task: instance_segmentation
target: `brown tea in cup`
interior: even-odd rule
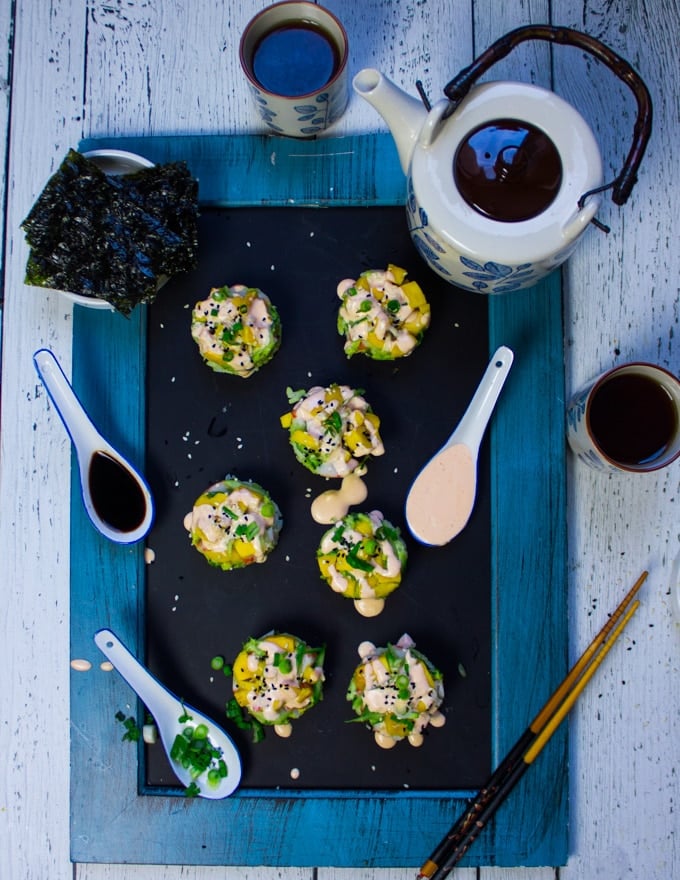
[[[629,472],[643,473],[657,470],[670,464],[680,456],[680,380],[662,367],[648,363],[634,362],[615,367],[591,382],[571,399],[567,408],[567,433],[570,446],[579,458],[593,468],[614,473]]]
[[[257,111],[264,123],[275,134],[302,138],[315,137],[339,120],[347,106],[349,98],[348,67],[348,41],[343,25],[331,12],[307,0],[283,0],[262,10],[247,25],[240,42],[239,52],[241,64]]]
[[[639,466],[650,465],[665,455],[677,434],[678,419],[674,400],[664,385],[649,375],[622,372],[613,376],[599,386],[592,395],[589,412],[590,428],[594,438],[602,451],[612,459],[628,466]]]
[[[336,43],[328,32],[320,25],[311,21],[300,20],[294,23],[286,23],[274,28],[262,36],[254,49],[252,62],[253,72],[260,85],[270,93],[291,97],[309,94],[323,88],[333,77],[339,68],[340,58]]]

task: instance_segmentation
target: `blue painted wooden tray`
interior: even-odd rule
[[[98,670],[102,659],[91,639],[100,626],[112,627],[136,654],[143,656],[144,548],[125,548],[102,541],[83,513],[76,478],[72,492],[71,567],[71,656],[91,659],[95,670],[88,674],[73,672],[71,690],[71,858],[78,862],[102,862],[373,867],[419,866],[463,809],[470,791],[242,791],[224,801],[191,800],[147,790],[137,750],[120,742],[121,731],[112,717],[118,708],[135,707],[130,690],[118,676]],[[491,426],[492,582],[492,764],[499,761],[567,671],[566,526],[562,313],[559,272],[531,290],[493,297],[489,303],[489,351],[507,343],[516,353],[513,377]],[[311,142],[259,137],[166,137],[88,140],[79,145],[80,150],[110,147],[138,152],[157,163],[185,158],[200,181],[201,202],[213,205],[400,205],[404,197],[404,181],[390,136],[372,135]],[[145,310],[137,308],[131,317],[76,307],[74,314],[73,382],[77,392],[102,431],[129,444],[121,450],[141,466],[145,444]],[[559,865],[567,857],[567,729],[559,732],[466,857],[467,865]]]

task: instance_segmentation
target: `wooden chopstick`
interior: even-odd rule
[[[442,880],[461,859],[511,790],[538,755],[569,711],[639,606],[639,601],[632,602],[649,573],[644,571],[610,617],[524,732],[467,808],[420,869],[418,880]]]

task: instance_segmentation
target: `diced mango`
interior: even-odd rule
[[[200,506],[204,504],[208,504],[212,506],[217,506],[223,503],[227,498],[227,494],[223,492],[219,492],[209,495],[204,493],[195,501],[195,506]]]
[[[415,281],[411,281],[404,284],[401,288],[410,306],[415,309],[420,308],[427,305],[427,301],[419,285]]]
[[[354,523],[354,527],[359,533],[363,535],[370,536],[373,534],[373,527],[370,519],[367,517],[359,519]]]
[[[380,419],[375,413],[371,412],[364,412],[365,421],[369,422],[373,427],[377,431],[380,425]]]
[[[339,386],[336,384],[332,384],[327,390],[325,396],[325,400],[327,403],[334,402],[342,403],[342,393]]]
[[[204,360],[221,365],[223,364],[224,360],[223,356],[224,352],[222,348],[216,349],[210,349],[206,350],[203,354]]]
[[[292,412],[287,412],[280,417],[280,423],[283,428],[286,429],[290,428],[293,420],[293,416]]]
[[[384,728],[386,733],[391,736],[403,738],[408,735],[408,728],[404,723],[400,722],[392,715],[388,714],[384,720]]]
[[[370,450],[372,445],[370,437],[365,429],[357,428],[345,434],[343,438],[344,444],[353,454],[366,454]]]
[[[312,694],[312,688],[304,686],[306,687],[300,687],[296,689],[296,701],[300,707],[311,698]]]
[[[409,317],[404,323],[404,329],[415,336],[422,332],[428,325],[427,315],[418,311],[414,310]]]
[[[397,285],[401,285],[407,275],[407,271],[402,268],[390,263],[388,266],[388,269],[392,274],[394,281]]]
[[[226,557],[224,551],[217,551],[205,549],[201,549],[201,552],[208,561],[216,565],[223,565],[225,562],[230,563],[230,559]]]
[[[299,429],[292,432],[291,437],[291,442],[309,449],[318,449],[319,445],[318,441],[305,431],[300,429]]]
[[[351,567],[347,560],[346,556],[338,554],[331,564],[333,564],[337,572],[341,573],[351,571]]]
[[[248,656],[246,652],[240,652],[235,661],[232,668],[234,680],[237,686],[241,686],[248,687],[252,686],[253,682],[257,683],[260,677],[248,668]]]
[[[251,558],[255,555],[255,548],[252,542],[248,541],[235,541],[234,548],[238,556],[243,560]]]
[[[271,636],[268,636],[266,640],[271,642],[277,645],[287,652],[293,652],[295,649],[295,640],[290,636],[286,634],[276,634]]]

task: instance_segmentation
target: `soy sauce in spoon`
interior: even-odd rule
[[[95,451],[90,460],[88,475],[89,488],[93,507],[100,518],[119,531],[125,533],[132,532],[140,526],[146,514],[146,500],[138,482],[127,469],[115,459],[103,451]]]
[[[116,543],[130,544],[141,540],[150,530],[154,515],[154,503],[148,486],[143,478],[123,456],[99,433],[82,406],[53,353],[45,348],[34,353],[35,367],[72,441],[76,452],[84,507],[93,524],[103,536]]]

